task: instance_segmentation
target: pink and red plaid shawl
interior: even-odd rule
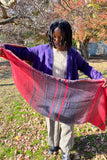
[[[91,80],[87,79],[79,80],[70,80],[57,78],[43,73],[33,68],[29,65],[14,55],[11,51],[4,49],[0,48],[4,53],[4,58],[8,60],[9,60],[11,65],[13,78],[16,86],[21,94],[31,107],[44,116],[48,117],[54,120],[62,122],[68,124],[80,124],[88,122],[98,127],[103,130],[105,130],[106,125],[107,109],[107,88],[103,88],[102,86],[105,82],[102,80]]]

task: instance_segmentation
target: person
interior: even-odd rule
[[[32,62],[32,66],[38,70],[53,76],[71,80],[76,80],[79,78],[78,74],[78,70],[82,71],[83,73],[92,79],[102,79],[103,77],[101,73],[96,70],[85,61],[77,51],[72,48],[72,30],[70,25],[68,21],[61,19],[60,19],[53,21],[47,33],[48,37],[49,44],[44,44],[33,47],[19,47],[13,46],[9,44],[2,44],[3,47],[7,49],[11,50],[14,54],[23,60],[27,60]],[[65,123],[60,123],[56,121],[54,121],[48,118],[46,118],[48,134],[48,143],[50,147],[49,150],[49,154],[53,154],[54,152],[58,152],[59,148],[61,148],[62,152],[62,159],[65,160],[70,160],[70,151],[72,150],[74,142],[74,134],[73,136],[74,130],[74,126],[73,124],[69,125],[63,124]],[[105,81],[104,86],[105,88],[107,85],[107,78],[104,78]]]

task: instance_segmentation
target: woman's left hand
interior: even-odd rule
[[[107,78],[103,78],[101,79],[105,81],[104,82],[103,87],[107,87]]]

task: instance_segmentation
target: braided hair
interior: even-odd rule
[[[49,43],[51,48],[54,47],[53,37],[53,33],[54,31],[57,27],[60,28],[62,36],[64,32],[65,34],[65,39],[61,41],[62,46],[64,43],[65,43],[67,50],[72,46],[72,30],[70,25],[67,21],[62,19],[57,19],[59,20],[56,20],[53,22],[52,23],[50,26],[48,33],[47,31],[48,39]]]

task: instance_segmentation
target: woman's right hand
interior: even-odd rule
[[[1,44],[0,43],[0,48],[4,48],[5,50],[5,46]],[[2,50],[0,50],[0,55],[3,56],[4,56],[4,52],[3,54]]]

